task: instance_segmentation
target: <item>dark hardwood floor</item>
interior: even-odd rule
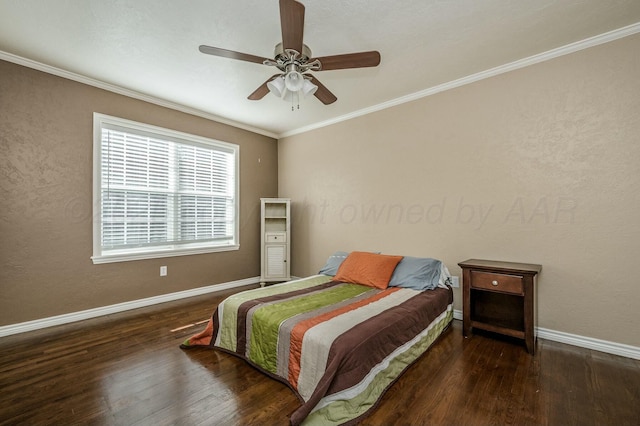
[[[287,425],[289,416],[299,404],[289,388],[259,372],[241,360],[221,352],[201,349],[181,350],[177,347],[186,337],[202,329],[203,325],[172,332],[177,327],[209,318],[216,305],[229,291],[132,311],[0,339],[0,424],[55,425],[81,424],[104,425]],[[364,425],[480,425],[506,424],[585,425],[640,425],[640,361],[628,359],[539,339],[535,356],[529,356],[521,343],[478,334],[464,340],[459,322],[455,320],[452,328],[387,391],[375,412],[363,421]]]

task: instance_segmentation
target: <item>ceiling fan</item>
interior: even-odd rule
[[[367,67],[376,67],[380,62],[380,55],[378,51],[371,51],[329,56],[313,58],[310,48],[303,43],[303,38],[305,7],[302,3],[294,0],[279,0],[282,38],[282,42],[276,45],[273,59],[265,58],[253,55],[205,45],[199,46],[200,52],[207,54],[228,58],[262,64],[276,67],[281,73],[273,75],[252,93],[247,98],[251,100],[261,100],[269,91],[289,102],[297,99],[300,93],[306,96],[312,94],[326,105],[336,102],[337,97],[309,72]]]

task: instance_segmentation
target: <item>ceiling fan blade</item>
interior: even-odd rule
[[[302,54],[305,9],[304,5],[294,0],[280,0],[280,13],[283,48],[286,49],[292,49]]]
[[[260,57],[254,55],[242,53],[225,49],[203,45],[200,45],[199,48],[200,52],[207,54],[233,59],[263,64],[265,60],[271,60],[266,58]]]
[[[320,100],[323,104],[327,105],[332,103],[336,101],[338,98],[313,76],[311,76],[311,82],[318,87],[314,94],[314,96]]]
[[[353,53],[348,54],[328,56],[310,59],[310,61],[319,60],[322,65],[320,71],[343,69],[353,68],[372,67],[379,65],[380,61],[380,53],[377,51],[369,51],[365,52]]]
[[[275,74],[268,79],[251,94],[248,97],[249,100],[261,100],[265,95],[269,93],[269,88],[267,87],[267,83],[274,79],[274,78],[279,76],[282,74]]]

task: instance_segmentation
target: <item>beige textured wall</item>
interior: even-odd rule
[[[259,276],[259,198],[277,195],[277,143],[274,139],[109,92],[6,62],[0,61],[0,326],[251,277]],[[240,148],[240,251],[95,265],[91,263],[92,247],[92,129],[93,111],[238,144]],[[168,265],[168,277],[159,277],[160,265]]]
[[[462,274],[457,263],[471,257],[543,264],[538,284],[539,327],[622,343],[640,347],[640,286],[635,272],[640,245],[640,34],[334,125],[279,140],[279,196],[293,198],[293,274],[300,276],[315,273],[333,250],[378,250],[384,253],[442,258],[455,276]],[[462,309],[459,289],[455,295],[456,309]]]

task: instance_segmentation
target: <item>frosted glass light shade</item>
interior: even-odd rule
[[[287,102],[291,102],[294,103],[299,101],[299,92],[297,91],[291,91],[287,89],[285,89],[283,96],[283,100]]]
[[[278,76],[272,80],[267,83],[267,86],[270,92],[279,97],[282,97],[283,93],[285,89],[285,82],[283,77],[282,76]]]
[[[304,96],[306,97],[315,93],[318,87],[318,86],[312,83],[312,82],[307,79],[305,79],[303,83],[302,89],[301,89]]]
[[[286,74],[285,79],[285,84],[286,88],[290,91],[296,92],[302,89],[305,80],[301,73],[295,71],[291,71]]]

